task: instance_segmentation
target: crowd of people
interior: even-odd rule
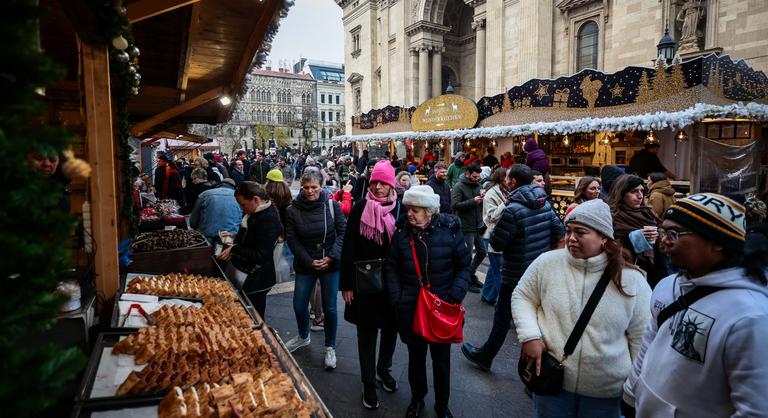
[[[261,316],[265,315],[267,291],[276,283],[274,245],[284,241],[292,255],[295,278],[293,305],[298,333],[285,344],[291,353],[310,344],[312,330],[324,331],[323,364],[328,371],[336,368],[337,294],[342,293],[345,320],[356,326],[363,408],[379,408],[378,385],[386,392],[398,391],[398,383],[390,371],[398,336],[407,347],[411,401],[405,413],[407,417],[423,416],[428,389],[426,352],[431,355],[435,410],[440,417],[450,417],[451,343],[431,341],[413,329],[422,290],[426,288],[446,304],[461,304],[468,293],[478,293],[481,302],[495,306],[492,324],[485,342],[460,344],[464,358],[482,370],[489,372],[513,325],[522,348],[521,361],[540,372],[545,354],[556,357],[564,369],[562,389],[557,396],[532,394],[536,417],[638,417],[765,416],[768,406],[768,361],[758,348],[768,343],[768,233],[762,201],[703,193],[677,199],[662,165],[640,177],[614,166],[604,166],[599,177],[582,177],[576,186],[574,201],[563,219],[555,213],[547,193],[548,160],[533,138],[525,142],[526,163],[517,163],[507,154],[499,161],[490,147],[483,158],[473,153],[456,153],[450,166],[438,161],[430,151],[418,162],[411,155],[375,160],[365,150],[359,157],[319,155],[275,156],[238,152],[231,162],[211,154],[192,160],[187,168],[163,153],[153,184],[160,198],[178,199],[191,216],[191,225],[213,240],[231,234],[235,241],[217,256],[228,263]],[[565,352],[566,343],[593,290],[606,279],[607,284],[572,354]],[[476,272],[487,256],[490,265],[483,281]],[[292,197],[289,186],[298,180],[298,196]]]

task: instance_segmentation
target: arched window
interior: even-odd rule
[[[577,48],[576,71],[579,71],[586,68],[597,69],[598,57],[598,35],[599,31],[597,23],[593,21],[589,21],[582,25],[578,32],[577,41]]]
[[[327,129],[323,128],[321,130],[321,138],[324,139],[326,138],[326,130]]]
[[[328,134],[329,138],[333,138],[334,133],[333,128],[329,128],[329,132]]]
[[[252,90],[249,94],[250,100],[252,101],[256,101],[256,91]]]

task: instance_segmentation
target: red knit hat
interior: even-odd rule
[[[376,181],[381,182],[395,188],[395,172],[394,168],[388,160],[381,160],[376,163],[372,171],[369,181],[371,183]]]

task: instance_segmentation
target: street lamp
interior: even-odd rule
[[[668,27],[666,27],[664,35],[661,39],[657,45],[657,56],[662,56],[667,64],[670,64],[674,58],[676,51],[676,42],[670,37]]]

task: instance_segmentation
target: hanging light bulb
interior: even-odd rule
[[[441,141],[439,144],[440,149],[444,149],[444,142]]]
[[[570,139],[568,135],[565,135],[565,136],[562,141],[562,143],[564,146],[568,146],[570,143]]]
[[[491,143],[491,145],[495,148],[497,145],[497,143],[495,139],[493,139]]]
[[[658,139],[655,135],[652,129],[650,130],[649,130],[648,134],[644,142],[645,145],[655,144],[659,144],[659,140]]]
[[[684,142],[688,140],[688,136],[686,132],[685,131],[681,129],[677,134],[676,136],[676,140],[679,142]]]
[[[470,140],[468,138],[465,143],[465,145],[469,147],[471,144]]]

